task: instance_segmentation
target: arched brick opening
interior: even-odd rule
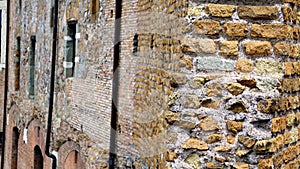
[[[34,169],[43,169],[43,166],[44,162],[42,152],[39,146],[37,144],[34,148]]]
[[[15,136],[14,130],[18,130],[19,129],[14,129],[16,125],[15,118],[16,117],[15,115],[19,113],[19,111],[15,104],[12,104],[7,115],[8,121],[8,123],[6,129],[5,139],[6,145],[5,143],[4,167],[5,169],[7,168],[11,169],[10,168],[14,169],[13,166],[14,165],[12,160],[16,160],[17,159],[12,159],[14,150],[14,140],[16,139],[12,138]],[[15,167],[17,167],[16,165]],[[18,161],[19,163],[19,160]]]
[[[75,143],[71,141],[69,141],[65,143],[59,148],[58,155],[58,169],[85,169],[85,163],[84,158],[81,157],[80,152],[80,146]]]
[[[12,144],[11,160],[11,169],[17,169],[18,157],[18,147],[19,135],[19,131],[17,127],[14,127],[12,133],[12,140],[11,138]]]
[[[84,168],[83,162],[82,158],[81,158],[79,153],[75,150],[71,151],[73,152],[70,152],[65,160],[64,167],[64,169],[80,169]]]
[[[39,168],[46,169],[51,169],[51,159],[46,156],[44,150],[45,152],[45,130],[42,123],[39,119],[33,119],[28,123],[27,127],[21,128],[20,133],[19,145],[18,164],[18,169],[37,169],[35,168],[41,169]],[[37,161],[41,161],[38,164]]]

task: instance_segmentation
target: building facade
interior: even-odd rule
[[[53,158],[48,157],[47,150],[57,159],[57,168],[62,169],[137,168],[238,168],[286,168],[295,169],[299,168],[300,141],[299,83],[299,25],[298,8],[300,4],[297,0],[248,1],[220,0],[197,1],[191,0],[133,0],[129,1],[95,0],[82,1],[78,0],[57,1],[35,0],[10,0],[9,5],[9,16],[8,67],[8,91],[4,128],[5,132],[4,169],[50,169],[53,165]],[[52,40],[57,27],[57,41]],[[58,6],[57,16],[55,8],[56,2]],[[55,25],[55,15],[59,21]],[[50,66],[55,62],[55,70]],[[46,130],[50,123],[52,128]]]

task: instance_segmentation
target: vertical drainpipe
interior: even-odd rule
[[[10,16],[10,2],[11,1],[7,0],[7,22],[6,20],[7,25],[6,34],[7,32],[6,39],[6,50],[5,67],[5,80],[4,97],[3,115],[3,131],[2,142],[3,140],[2,148],[1,165],[1,169],[4,169],[4,165],[5,149],[5,140],[6,130],[7,112],[7,106],[8,88],[8,82],[9,64],[9,34]]]
[[[116,168],[116,156],[117,158],[116,151],[116,136],[117,128],[118,112],[117,108],[118,104],[119,82],[119,68],[120,48],[121,40],[120,42],[121,30],[121,25],[122,5],[122,0],[116,0],[115,3],[116,3],[115,10],[116,11],[115,18],[114,41],[114,53],[113,70],[112,91],[111,115],[111,124],[110,141],[109,162],[109,169],[113,169]]]
[[[50,151],[50,141],[51,137],[52,121],[53,106],[54,98],[54,94],[55,74],[55,68],[56,60],[57,40],[57,36],[58,16],[58,0],[55,0],[54,5],[54,15],[52,16],[53,18],[53,30],[52,49],[52,53],[51,68],[50,87],[49,106],[48,112],[47,129],[46,138],[45,153],[48,157],[52,158],[52,169],[56,169],[57,167],[57,160],[55,156]]]

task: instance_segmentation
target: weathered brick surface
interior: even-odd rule
[[[218,21],[204,20],[198,20],[194,22],[194,26],[197,27],[197,31],[196,32],[200,34],[215,35],[219,34],[221,30],[221,26],[219,22]]]
[[[296,55],[295,51],[295,47],[294,45],[281,42],[282,43],[278,42],[280,43],[276,43],[274,46],[274,53],[276,54],[288,56],[293,57]]]
[[[297,10],[294,9],[288,6],[283,6],[281,7],[284,19],[286,22],[294,22],[294,23],[298,22],[297,15]]]
[[[246,53],[246,54],[251,55],[267,55],[271,54],[271,43],[266,41],[262,42],[246,42],[244,45]]]
[[[206,12],[212,16],[219,17],[231,17],[233,13],[235,10],[235,6],[231,5],[226,5],[214,4],[210,4],[206,6]]]
[[[279,14],[278,13],[278,8],[275,6],[239,6],[238,9],[238,13],[239,17],[244,18],[261,19],[274,19],[278,18]]]
[[[299,37],[298,19],[295,14],[299,4],[297,0],[275,1],[240,1],[233,3],[229,1],[147,0],[123,1],[120,60],[118,69],[119,89],[118,100],[112,100],[113,61],[115,1],[91,1],[87,2],[73,1],[60,2],[59,34],[55,91],[55,101],[51,150],[58,151],[59,168],[95,168],[107,168],[110,139],[111,102],[117,103],[118,117],[116,148],[117,168],[186,168],[298,168],[300,144],[299,83],[300,68],[298,43]],[[19,151],[19,168],[28,168],[32,163],[32,150],[32,144],[38,144],[43,151],[44,141],[33,134],[32,123],[40,127],[40,134],[44,135],[48,106],[48,93],[50,66],[50,60],[47,56],[51,56],[50,2],[22,0],[22,10],[19,3],[12,2],[14,9],[10,17],[14,19],[11,24],[12,30],[10,56],[10,88],[8,109],[17,117],[11,115],[7,139],[12,139],[12,128],[16,126],[20,129]],[[76,49],[75,78],[64,78],[64,67],[66,24],[70,16],[78,19],[78,29]],[[36,95],[34,100],[28,97],[28,56],[31,42],[27,37],[37,34],[36,63]],[[14,72],[18,67],[14,61],[19,54],[21,58],[20,90],[15,92],[16,74]],[[6,168],[11,167],[12,141],[7,141]],[[21,50],[16,52],[16,36],[21,36]],[[49,159],[45,157],[44,169],[51,168]],[[30,135],[24,143],[26,132]],[[77,156],[79,166],[74,165]]]
[[[220,42],[220,54],[224,56],[231,57],[236,57],[238,54],[238,41],[224,41]]]
[[[224,24],[224,30],[226,34],[230,36],[243,37],[247,36],[248,30],[249,32],[248,28],[248,24],[246,23],[240,23],[228,22]]]
[[[276,38],[280,39],[291,38],[293,37],[292,28],[291,26],[283,24],[252,24],[251,35],[252,37],[269,38]]]
[[[254,69],[254,64],[251,60],[247,59],[239,59],[238,61],[237,59],[236,65],[236,69],[241,72],[252,72]]]

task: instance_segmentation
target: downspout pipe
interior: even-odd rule
[[[47,130],[46,137],[45,154],[52,159],[52,169],[56,169],[57,167],[57,160],[55,155],[50,152],[50,144],[52,125],[52,120],[53,106],[54,98],[55,70],[56,59],[57,43],[57,36],[58,16],[58,0],[55,0],[54,5],[54,15],[52,16],[53,18],[53,30],[52,49],[52,54],[50,82],[50,87],[49,106],[48,111]]]
[[[5,81],[4,94],[4,98],[3,115],[3,131],[2,142],[3,140],[2,147],[1,165],[1,169],[4,169],[4,165],[5,149],[5,140],[6,130],[7,112],[7,107],[8,89],[8,84],[9,76],[8,78],[9,70],[9,36],[10,28],[9,30],[10,20],[10,2],[11,1],[7,0],[7,15],[6,39],[6,50],[5,67]]]
[[[109,169],[113,169],[116,168],[116,156],[117,158],[116,151],[116,136],[118,120],[118,112],[117,108],[118,104],[119,84],[119,70],[120,50],[120,46],[121,42],[120,38],[121,34],[121,26],[122,6],[122,0],[115,0],[115,12],[116,10],[115,19],[114,40],[114,52],[113,71],[112,92],[111,114],[111,123],[110,142],[109,163]]]

